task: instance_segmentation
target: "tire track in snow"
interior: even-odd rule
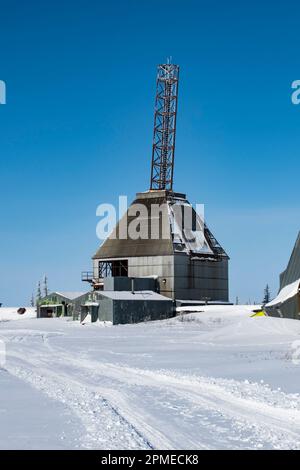
[[[90,376],[99,379],[99,375],[122,383],[126,383],[135,386],[149,387],[167,390],[190,402],[208,410],[217,412],[231,420],[238,428],[247,427],[249,431],[256,439],[258,443],[264,442],[272,448],[285,448],[300,449],[300,398],[295,399],[294,395],[288,395],[281,392],[279,396],[285,398],[284,402],[270,404],[263,395],[265,389],[257,384],[253,387],[240,382],[202,377],[182,376],[160,371],[149,371],[113,364],[105,364],[94,361],[70,358],[66,355],[65,359],[73,363],[74,368],[80,370],[90,370]],[[274,391],[268,390],[269,395],[276,395]],[[114,405],[118,407],[118,396]],[[120,410],[122,410],[122,405],[119,399]],[[253,388],[256,388],[255,393],[251,393]]]
[[[167,371],[156,371],[133,368],[120,364],[114,364],[76,358],[61,347],[51,347],[52,353],[32,350],[32,344],[26,355],[11,353],[11,358],[18,366],[10,366],[8,370],[31,383],[37,388],[68,405],[82,420],[87,431],[83,444],[87,448],[174,448],[174,442],[170,436],[167,423],[161,423],[167,427],[162,428],[158,416],[156,424],[151,412],[137,406],[137,387],[143,390],[153,390],[153,394],[158,393],[168,393],[188,402],[191,408],[195,407],[208,413],[208,430],[212,422],[212,414],[224,417],[223,425],[228,433],[228,437],[220,436],[219,445],[233,447],[234,441],[238,442],[243,429],[252,438],[247,442],[256,447],[285,448],[300,448],[300,399],[281,393],[283,399],[273,404],[268,401],[264,389],[257,384],[257,391],[251,395],[251,384],[246,388],[242,382],[174,374]],[[192,438],[179,429],[176,436],[177,442],[187,443],[190,448],[212,447],[211,441],[205,446],[205,436],[200,435]],[[295,403],[294,407],[289,405],[289,400]],[[275,392],[270,390],[270,395],[275,396]],[[218,449],[218,440],[214,446]]]
[[[85,448],[94,449],[153,449],[152,445],[131,423],[126,420],[110,402],[86,385],[75,380],[69,374],[64,374],[60,371],[54,372],[53,369],[44,366],[43,361],[25,359],[22,355],[11,353],[9,359],[14,361],[16,365],[6,364],[5,368],[8,372],[29,383],[35,388],[45,393],[50,397],[59,401],[70,408],[81,421],[86,431],[86,435],[82,437],[81,445]]]

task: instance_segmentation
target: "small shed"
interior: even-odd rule
[[[83,292],[57,292],[55,291],[40,299],[37,304],[37,318],[48,318],[69,316],[73,316],[73,318],[78,318],[80,314],[82,301],[87,294]]]
[[[98,319],[101,321],[108,321],[114,324],[124,324],[165,319],[174,316],[174,308],[173,301],[169,298],[152,291],[97,291],[92,294],[93,298],[82,305],[82,318],[89,314],[91,315],[92,321],[95,320],[95,313],[96,305],[98,305]]]
[[[159,320],[169,318],[173,316],[173,302],[171,299],[152,291],[137,291],[133,292],[127,291],[104,291],[99,294],[100,305],[99,308],[99,320],[104,321],[110,321],[114,324],[136,323],[146,321]]]

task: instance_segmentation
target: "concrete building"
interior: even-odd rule
[[[280,275],[280,288],[277,297],[267,304],[265,305],[265,309],[268,315],[296,319],[300,319],[300,291],[299,293],[300,285],[300,231],[287,267]]]

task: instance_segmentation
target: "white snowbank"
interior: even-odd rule
[[[0,322],[6,321],[17,320],[27,319],[32,318],[36,318],[36,309],[33,307],[26,307],[26,311],[24,314],[20,314],[17,312],[19,308],[20,307],[3,307],[1,308],[0,309]]]
[[[177,307],[176,310],[178,314],[193,313],[212,313],[217,315],[222,314],[230,316],[251,316],[255,310],[262,308],[260,305],[205,305],[199,306],[191,306]]]

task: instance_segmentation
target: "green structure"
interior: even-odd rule
[[[81,292],[52,292],[38,301],[37,306],[37,318],[44,318],[65,317],[67,316],[75,318],[73,319],[78,319],[80,315],[81,311],[81,305],[86,294],[87,293]]]

